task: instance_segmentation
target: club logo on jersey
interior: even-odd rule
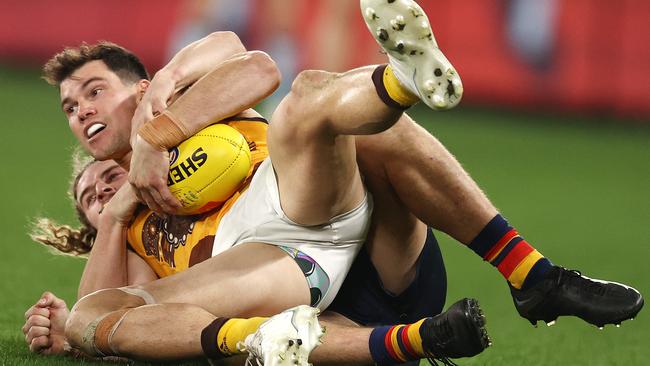
[[[204,165],[208,158],[208,154],[204,151],[202,147],[198,147],[188,158],[181,162],[176,166],[172,167],[169,172],[168,177],[167,185],[170,186],[180,182],[186,179],[196,172],[200,167]]]
[[[175,267],[175,251],[180,247],[185,245],[190,234],[192,234],[197,216],[170,216],[165,220],[153,212],[146,220],[142,232],[142,240],[146,255],[155,257],[159,261],[163,261],[171,267]]]

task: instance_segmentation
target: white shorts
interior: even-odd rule
[[[281,207],[277,182],[270,158],[266,158],[261,164],[251,182],[249,187],[222,219],[216,231],[212,255],[216,255],[235,245],[251,242],[258,242],[296,249],[314,260],[324,271],[328,285],[323,291],[322,297],[316,306],[323,311],[334,299],[358,252],[365,241],[369,227],[373,206],[372,199],[368,191],[361,203],[353,210],[335,217],[327,224],[315,226],[307,226],[296,224],[287,217]]]

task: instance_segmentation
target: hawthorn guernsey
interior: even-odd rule
[[[171,192],[182,203],[183,207],[179,213],[188,215],[201,213],[219,206],[224,202],[239,188],[246,178],[251,166],[251,157],[248,144],[244,136],[235,129],[225,124],[216,124],[207,127],[170,150],[170,168],[167,183]]]

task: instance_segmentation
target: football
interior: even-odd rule
[[[202,213],[219,206],[229,198],[239,188],[246,178],[251,166],[251,157],[248,144],[243,135],[233,128],[225,124],[214,124],[200,131],[169,151],[170,155],[170,166],[167,183],[171,192],[182,204],[181,215],[189,215]]]

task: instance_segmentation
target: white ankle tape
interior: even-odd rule
[[[99,317],[89,324],[84,332],[84,335],[82,339],[82,345],[83,351],[89,354],[104,357],[118,355],[118,352],[113,347],[112,340],[117,330],[125,318],[133,309],[128,309],[111,327],[106,342],[111,354],[106,354],[100,350],[95,341],[97,326],[98,328],[99,323],[113,313],[106,314]]]
[[[125,312],[113,326],[110,333],[108,337],[108,346],[110,349],[113,355],[118,355],[117,351],[113,348],[112,341],[114,335],[118,328],[121,324],[125,318],[133,309],[128,310],[130,311]]]
[[[97,326],[101,320],[103,320],[108,314],[99,317],[87,325],[82,338],[82,342],[81,347],[84,352],[90,355],[97,355],[101,357],[105,357],[107,356],[96,347],[95,342],[95,335]]]

